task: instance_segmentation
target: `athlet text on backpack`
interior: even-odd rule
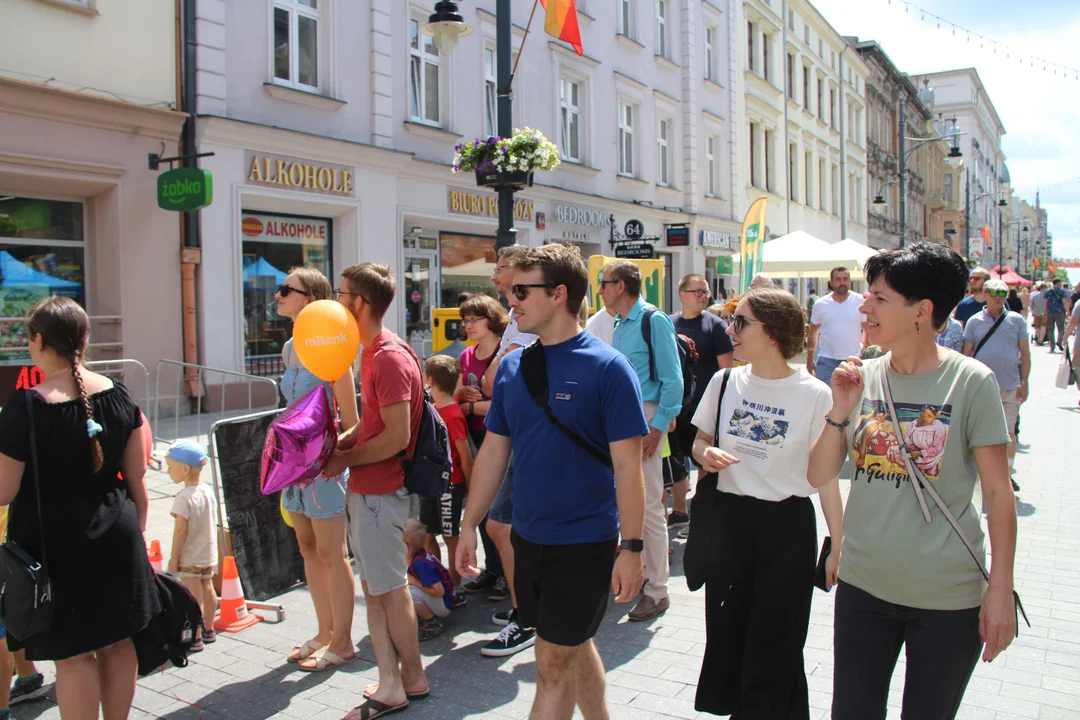
[[[684,411],[689,408],[696,391],[696,382],[692,368],[698,359],[696,343],[686,335],[675,333],[675,339],[678,351],[683,380],[682,407]],[[657,378],[651,334],[651,315],[662,311],[654,307],[646,307],[643,312],[641,324],[643,337],[648,349],[650,378],[654,382]]]
[[[453,467],[448,431],[431,398],[429,393],[426,389],[414,452],[410,458],[406,450],[399,452],[398,456],[402,464],[405,476],[405,487],[409,492],[423,497],[438,498],[445,494],[450,483]],[[419,359],[411,348],[403,342],[394,341],[415,359],[420,368],[422,384],[423,368]]]

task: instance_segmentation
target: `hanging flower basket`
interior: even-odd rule
[[[558,149],[538,131],[528,128],[516,130],[510,138],[493,137],[462,143],[455,147],[455,155],[452,169],[454,173],[475,171],[477,185],[499,189],[519,190],[533,185],[533,175],[535,170],[552,170],[559,164]]]

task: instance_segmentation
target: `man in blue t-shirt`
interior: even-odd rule
[[[476,529],[499,489],[512,450],[514,458],[513,518],[514,580],[521,626],[536,628],[537,690],[532,712],[539,717],[557,716],[578,699],[587,708],[604,707],[605,682],[603,665],[592,641],[606,610],[609,593],[616,592],[616,603],[627,603],[639,594],[643,581],[642,547],[645,495],[642,468],[642,437],[648,433],[636,374],[622,355],[579,327],[576,315],[588,290],[588,273],[577,248],[556,243],[520,252],[512,258],[514,278],[509,299],[521,330],[539,335],[539,345],[509,353],[500,363],[486,420],[487,435],[476,460],[456,558],[458,569],[467,575],[476,574]],[[545,371],[549,412],[563,427],[558,427],[530,394],[522,369],[523,363]]]
[[[984,290],[984,283],[991,278],[990,272],[982,268],[976,268],[971,271],[968,289],[970,294],[959,303],[955,309],[953,317],[963,325],[973,316],[984,308],[987,303],[987,296]]]

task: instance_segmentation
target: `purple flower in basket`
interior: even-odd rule
[[[270,495],[292,485],[306,487],[312,483],[325,466],[336,448],[337,436],[333,413],[324,387],[320,385],[312,390],[281,413],[267,431],[263,452],[261,479],[261,492],[265,495]]]

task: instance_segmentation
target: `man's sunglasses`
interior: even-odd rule
[[[310,296],[310,293],[301,289],[293,287],[287,284],[282,284],[277,289],[277,294],[283,298],[288,297],[290,293],[296,293],[305,296]]]
[[[335,292],[336,297],[340,298],[340,296],[345,295],[353,297],[360,297],[366,304],[370,305],[371,303],[368,299],[361,294],[342,290],[337,288],[334,292]]]
[[[746,328],[748,323],[753,323],[765,326],[765,323],[750,318],[743,315],[737,314],[732,317],[731,326],[736,334],[741,334]]]
[[[516,284],[512,286],[511,291],[518,301],[523,301],[528,297],[529,293],[532,288],[537,288],[554,289],[560,285],[556,283],[536,283],[534,284]]]
[[[1008,291],[997,290],[995,291],[987,291],[987,295],[990,297],[1005,298],[1008,296]]]

